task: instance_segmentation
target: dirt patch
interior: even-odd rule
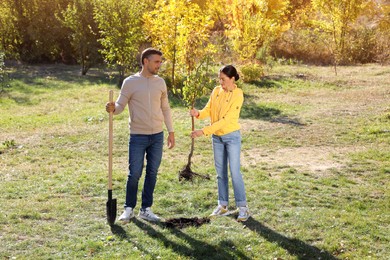
[[[346,163],[345,158],[345,153],[351,152],[351,148],[339,148],[320,146],[322,147],[296,147],[282,148],[274,151],[255,148],[244,152],[242,160],[242,164],[244,167],[256,165],[264,165],[269,167],[283,169],[281,168],[291,167],[305,171],[318,172],[322,172],[333,169],[339,169],[345,167]]]
[[[205,218],[201,218],[195,217],[193,218],[173,218],[169,219],[164,222],[164,225],[169,228],[177,228],[181,229],[186,227],[193,226],[198,227],[202,225],[210,222],[210,219],[206,217]]]

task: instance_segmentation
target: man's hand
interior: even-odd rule
[[[116,111],[115,110],[115,102],[107,102],[106,105],[106,110],[108,113]]]
[[[169,149],[172,149],[175,145],[175,141],[174,132],[169,132],[169,134],[167,140],[167,144]]]
[[[204,134],[203,130],[194,130],[196,131],[192,131],[191,134],[191,138],[194,138],[199,137],[204,135]]]

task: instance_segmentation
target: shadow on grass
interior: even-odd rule
[[[144,222],[134,218],[133,223],[146,234],[150,236],[151,238],[156,239],[162,242],[165,248],[170,248],[179,255],[189,257],[192,259],[242,259],[247,260],[251,259],[242,252],[236,249],[233,241],[227,240],[222,240],[219,245],[213,246],[203,241],[201,241],[190,236],[178,229],[172,228],[167,228],[168,231],[184,242],[182,244],[172,241],[164,234],[153,227],[155,225],[160,227],[164,227],[164,223],[153,223]],[[114,224],[111,228],[112,233],[117,236],[130,242],[132,242],[126,231],[121,226]],[[152,258],[158,256],[154,256],[145,248],[140,248],[141,245],[137,244],[137,248],[149,254]]]
[[[244,104],[241,111],[241,118],[246,119],[252,119],[268,121],[276,123],[288,124],[296,126],[304,126],[305,124],[300,122],[298,119],[293,119],[283,115],[281,110],[274,108],[261,105],[252,102],[250,103]]]
[[[9,72],[9,87],[0,94],[0,98],[5,97],[14,100],[16,103],[26,105],[32,105],[30,96],[36,96],[47,92],[47,90],[55,90],[78,89],[84,86],[96,85],[97,86],[104,84],[117,85],[118,81],[118,77],[113,72],[103,68],[91,68],[85,76],[81,75],[79,66],[71,66],[60,64],[44,64],[40,65],[20,65],[11,67],[12,72]]]
[[[251,81],[250,84],[254,85],[259,88],[264,88],[268,89],[273,88],[282,88],[282,84],[277,81],[281,79],[275,79],[265,78],[260,81],[256,80],[257,81]]]
[[[250,218],[245,222],[243,223],[246,227],[262,236],[270,242],[275,243],[286,250],[291,254],[302,260],[318,259],[337,260],[337,258],[330,253],[324,250],[318,248],[314,246],[307,244],[299,239],[291,238],[284,236],[269,228],[252,218]]]
[[[269,120],[276,116],[281,115],[281,110],[269,107],[268,107],[254,103],[246,103],[248,104],[244,104],[241,110],[241,115],[240,113],[241,118],[246,119],[256,119]]]

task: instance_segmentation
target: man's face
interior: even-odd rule
[[[162,63],[162,57],[159,55],[155,54],[148,57],[149,58],[144,59],[144,66],[147,71],[151,74],[155,75],[157,74]]]

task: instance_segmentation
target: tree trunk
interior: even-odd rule
[[[190,169],[191,164],[191,160],[193,155],[194,147],[194,138],[192,138],[191,143],[191,149],[188,157],[188,161],[187,165]],[[191,117],[192,121],[192,131],[194,131],[194,118],[193,116]]]

